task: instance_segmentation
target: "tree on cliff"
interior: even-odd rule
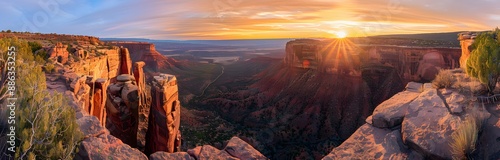
[[[3,55],[8,48],[4,46],[15,46],[17,51],[15,67],[16,77],[16,88],[15,97],[17,98],[16,105],[16,119],[15,123],[16,137],[16,150],[15,155],[16,159],[72,159],[77,147],[83,136],[77,125],[74,111],[67,103],[62,94],[58,93],[50,93],[46,88],[45,76],[40,66],[36,61],[27,42],[15,39],[0,39],[0,53]]]
[[[500,34],[500,29],[497,28],[493,31],[481,33],[476,37],[475,41],[472,45],[472,51],[470,56],[468,60],[467,59],[466,71],[469,76],[479,78],[480,82],[486,85],[489,92],[489,94],[493,94],[495,87],[500,76],[500,42],[499,38]]]

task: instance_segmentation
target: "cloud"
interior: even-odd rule
[[[344,30],[359,36],[381,34],[404,33],[439,32],[469,30],[483,30],[495,28],[500,22],[498,11],[498,2],[487,0],[476,1],[462,0],[444,0],[440,1],[428,0],[413,1],[409,0],[373,0],[369,1],[355,0],[210,0],[151,0],[147,1],[133,0],[107,0],[103,1],[93,0],[89,1],[81,0],[37,0],[37,2],[57,1],[61,11],[65,14],[50,18],[47,24],[37,28],[42,32],[52,32],[74,34],[83,34],[104,37],[132,37],[162,39],[224,39],[247,38],[290,38],[331,36],[332,31]],[[25,17],[31,18],[38,12],[47,12],[40,5],[29,0],[21,0],[15,2],[0,2],[2,7],[0,13],[14,19]],[[0,23],[0,29],[19,29],[23,24],[13,22],[8,24]]]

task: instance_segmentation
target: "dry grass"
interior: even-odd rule
[[[474,116],[468,116],[465,120],[463,124],[452,134],[452,138],[453,140],[450,145],[452,149],[453,159],[456,160],[461,160],[469,158],[470,154],[476,149],[476,143],[478,138],[478,134],[480,127],[480,123],[478,123],[478,118],[480,117]]]
[[[451,88],[456,80],[451,70],[440,70],[438,74],[437,74],[435,78],[432,82],[433,87],[438,89],[445,88]]]

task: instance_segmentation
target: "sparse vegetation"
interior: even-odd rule
[[[54,64],[50,63],[47,63],[44,67],[46,72],[53,73],[55,69],[55,68]]]
[[[71,159],[77,150],[79,141],[83,140],[83,134],[79,131],[75,116],[74,110],[69,106],[63,94],[59,93],[49,93],[46,86],[45,76],[38,62],[36,62],[28,42],[20,40],[16,38],[5,38],[0,40],[0,54],[5,55],[8,46],[16,46],[16,94],[17,98],[16,119],[16,144],[15,159]],[[0,78],[5,78],[5,75]]]
[[[435,78],[432,82],[433,87],[438,89],[445,88],[451,88],[455,82],[456,81],[454,77],[452,72],[449,70],[440,70],[438,74],[437,74]]]
[[[476,144],[481,123],[478,123],[478,117],[476,116],[468,116],[458,129],[453,133],[452,134],[452,139],[453,139],[450,145],[452,149],[453,159],[456,160],[461,160],[470,158],[471,154],[476,148]]]
[[[494,94],[493,92],[500,76],[500,42],[499,38],[500,34],[500,29],[496,28],[494,31],[484,32],[479,34],[472,45],[472,51],[470,56],[467,62],[466,71],[469,76],[477,78],[481,81],[480,82],[487,86],[489,94]]]

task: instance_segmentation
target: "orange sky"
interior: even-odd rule
[[[476,30],[491,30],[500,24],[500,2],[493,0],[418,0],[280,0],[152,0],[148,1],[130,0],[108,0],[104,1],[94,0],[57,1],[58,13],[50,12],[42,5],[32,3],[28,0],[21,0],[14,2],[0,2],[0,13],[13,23],[0,23],[0,29],[24,30],[38,32],[80,34],[107,37],[166,39],[256,39],[281,38],[334,37],[335,33],[341,31],[348,32],[348,36],[364,36],[388,34],[441,32]],[[48,19],[44,23],[36,22],[34,17],[41,14],[39,12],[47,14]]]

